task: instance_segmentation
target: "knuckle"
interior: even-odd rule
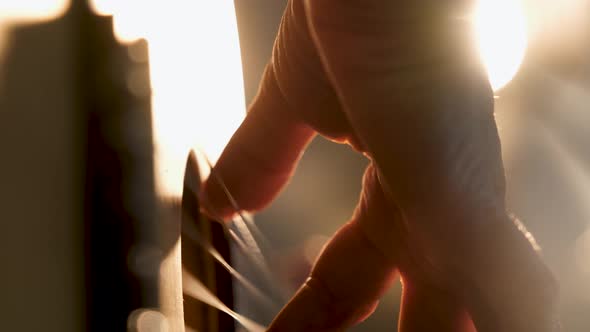
[[[277,87],[283,96],[291,111],[296,113],[305,122],[319,132],[329,137],[344,137],[351,131],[346,118],[342,112],[337,96],[329,81],[324,69],[319,55],[312,39],[302,1],[291,1],[288,5],[279,28],[279,33],[274,45],[271,65]]]

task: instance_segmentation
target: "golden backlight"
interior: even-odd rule
[[[68,3],[66,0],[19,0],[0,0],[0,21],[4,21],[5,19],[14,20],[20,20],[31,21],[49,19],[57,16],[64,11]]]
[[[145,37],[149,43],[156,157],[156,171],[160,193],[178,195],[181,189],[184,162],[188,150],[195,147],[203,149],[214,162],[243,117],[245,108],[241,65],[235,13],[232,1],[171,0],[167,1],[145,0],[93,0],[93,7],[99,14],[114,14],[114,26],[117,37],[124,41]],[[488,70],[492,86],[497,90],[510,81],[517,71],[524,56],[526,45],[525,18],[517,0],[481,0],[474,16],[482,59]],[[0,49],[4,40],[2,33],[8,21],[30,21],[55,17],[64,10],[67,4],[66,0],[48,0],[20,1],[0,0]]]
[[[194,148],[202,149],[214,163],[245,114],[245,104],[239,42],[233,1],[170,0],[166,1],[146,0],[93,0],[94,9],[101,14],[114,14],[114,26],[117,37],[124,42],[139,38],[146,38],[149,45],[153,109],[156,177],[159,192],[166,196],[177,196],[181,193],[184,167],[189,149]]]
[[[48,20],[58,16],[65,11],[68,1],[64,0],[0,0],[0,53],[1,53],[6,43],[6,31],[11,24],[22,23],[32,23],[32,22]]]
[[[518,70],[524,57],[527,45],[526,21],[520,0],[479,0],[474,16],[476,32],[478,39],[480,54],[483,62],[487,69],[490,82],[494,90],[499,90],[511,80]]]

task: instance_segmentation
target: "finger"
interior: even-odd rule
[[[267,67],[262,79],[259,93],[251,107],[246,120],[232,139],[218,162],[215,170],[222,177],[241,208],[248,210],[257,210],[270,202],[288,180],[299,156],[313,135],[309,127],[335,140],[356,141],[345,134],[352,132],[347,120],[341,111],[339,102],[324,73],[318,56],[310,36],[302,1],[297,0],[288,2],[273,49],[273,56]],[[232,214],[232,209],[222,189],[216,181],[207,181],[202,197],[208,200],[207,207],[214,213],[225,218]]]
[[[287,5],[274,46],[271,64],[274,71],[277,84],[291,108],[301,119],[321,134],[336,141],[346,141],[356,143],[355,139],[350,136],[351,127],[341,108],[339,100],[326,75],[310,33],[304,6],[303,0],[290,0]]]
[[[464,20],[452,19],[446,14],[417,14],[431,7],[440,8],[435,3],[457,4],[457,1],[422,1],[414,2],[381,0],[325,1],[306,1],[311,33],[331,82],[337,92],[353,130],[375,161],[382,174],[386,189],[395,194],[394,198],[407,212],[420,213],[427,207],[432,215],[439,214],[434,208],[446,208],[440,198],[455,198],[450,195],[455,175],[449,160],[456,161],[454,149],[461,149],[466,140],[485,134],[486,145],[474,143],[475,161],[499,160],[499,145],[495,128],[491,128],[493,105],[492,92],[471,40],[469,25]],[[491,163],[489,170],[494,170],[498,163]],[[346,56],[342,56],[342,50],[347,50]]]
[[[339,230],[322,252],[312,271],[311,276],[271,324],[269,331],[338,331],[362,321],[374,310],[380,297],[390,286],[397,276],[396,264],[398,251],[393,244],[387,253],[378,250],[370,234],[371,225],[379,223],[388,224],[395,222],[389,209],[383,202],[382,192],[374,186],[374,171],[370,166],[366,172],[361,200],[352,220]],[[384,227],[384,232],[394,232],[393,227]],[[390,243],[396,243],[395,237],[389,237]]]
[[[505,189],[499,138],[493,115],[493,95],[468,34],[469,28],[464,22],[450,18],[447,11],[433,12],[423,15],[412,10],[414,2],[380,0],[325,1],[306,1],[313,39],[321,55],[321,59],[353,128],[379,169],[384,191],[402,208],[406,229],[413,245],[422,250],[421,269],[452,285],[470,311],[478,331],[552,331],[555,327],[556,282],[523,232],[517,229],[504,212]],[[452,1],[427,1],[423,3],[456,3]],[[348,50],[346,57],[342,56],[342,49]]]
[[[436,331],[440,332],[475,332],[475,329],[468,315],[466,310],[456,295],[433,284],[409,277],[404,277],[403,280],[402,306],[400,311],[399,332],[406,332]]]
[[[408,246],[407,234],[403,231],[402,217],[395,206],[387,199],[381,188],[378,176],[371,166],[365,174],[363,187],[367,188],[363,193],[361,207],[357,215],[366,216],[360,219],[364,232],[371,240],[378,252],[382,252],[396,262],[403,276],[403,289],[402,308],[400,314],[400,332],[432,331],[475,332],[473,326],[459,297],[441,283],[432,283],[422,275],[423,271],[419,270],[414,264],[420,257],[416,249]],[[383,215],[394,217],[390,220],[379,217]],[[390,256],[393,252],[397,256]]]
[[[293,116],[282,94],[277,87],[272,68],[269,67],[264,75],[262,84],[259,92],[249,109],[246,118],[232,137],[216,164],[213,171],[219,176],[209,178],[205,184],[201,196],[205,207],[212,216],[228,219],[235,212],[224,190],[223,185],[217,180],[221,178],[241,209],[250,211],[260,209],[270,202],[274,197],[288,181],[302,152],[314,135],[314,131],[299,119]]]

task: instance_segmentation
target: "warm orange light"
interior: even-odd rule
[[[32,23],[32,22],[48,20],[58,16],[64,12],[68,3],[66,0],[0,0],[0,54],[2,51],[6,42],[6,31],[11,24],[20,23]]]
[[[68,3],[66,0],[0,0],[0,22],[7,20],[31,21],[49,19],[57,16],[64,11]]]
[[[483,62],[487,69],[490,82],[494,90],[499,90],[511,80],[518,70],[524,57],[527,45],[526,21],[522,7],[519,0],[479,0],[474,16],[476,32],[477,33],[480,53]]]
[[[233,1],[216,1],[172,0],[168,1],[132,0],[94,0],[93,5],[97,12],[103,14],[114,14],[114,26],[117,37],[125,42],[142,37],[147,39],[149,44],[156,157],[156,176],[160,194],[176,196],[181,194],[185,160],[190,148],[203,149],[213,162],[217,159],[225,145],[245,115],[245,106],[239,42]]]

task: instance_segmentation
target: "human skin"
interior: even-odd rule
[[[403,331],[471,331],[488,332],[555,331],[559,329],[556,317],[557,285],[550,271],[539,256],[531,236],[505,209],[505,183],[500,144],[493,114],[493,93],[475,51],[466,20],[461,18],[471,5],[468,1],[338,0],[289,0],[270,61],[265,71],[258,95],[250,106],[247,117],[230,141],[214,169],[222,178],[241,208],[254,212],[268,205],[289,180],[303,150],[316,134],[350,145],[372,161],[365,172],[360,200],[351,219],[334,235],[315,264],[309,278],[271,324],[268,331],[341,331],[361,321],[373,311],[382,295],[400,274],[403,282],[402,306],[398,330]],[[216,181],[207,181],[201,196],[210,214],[228,218],[235,212]]]

